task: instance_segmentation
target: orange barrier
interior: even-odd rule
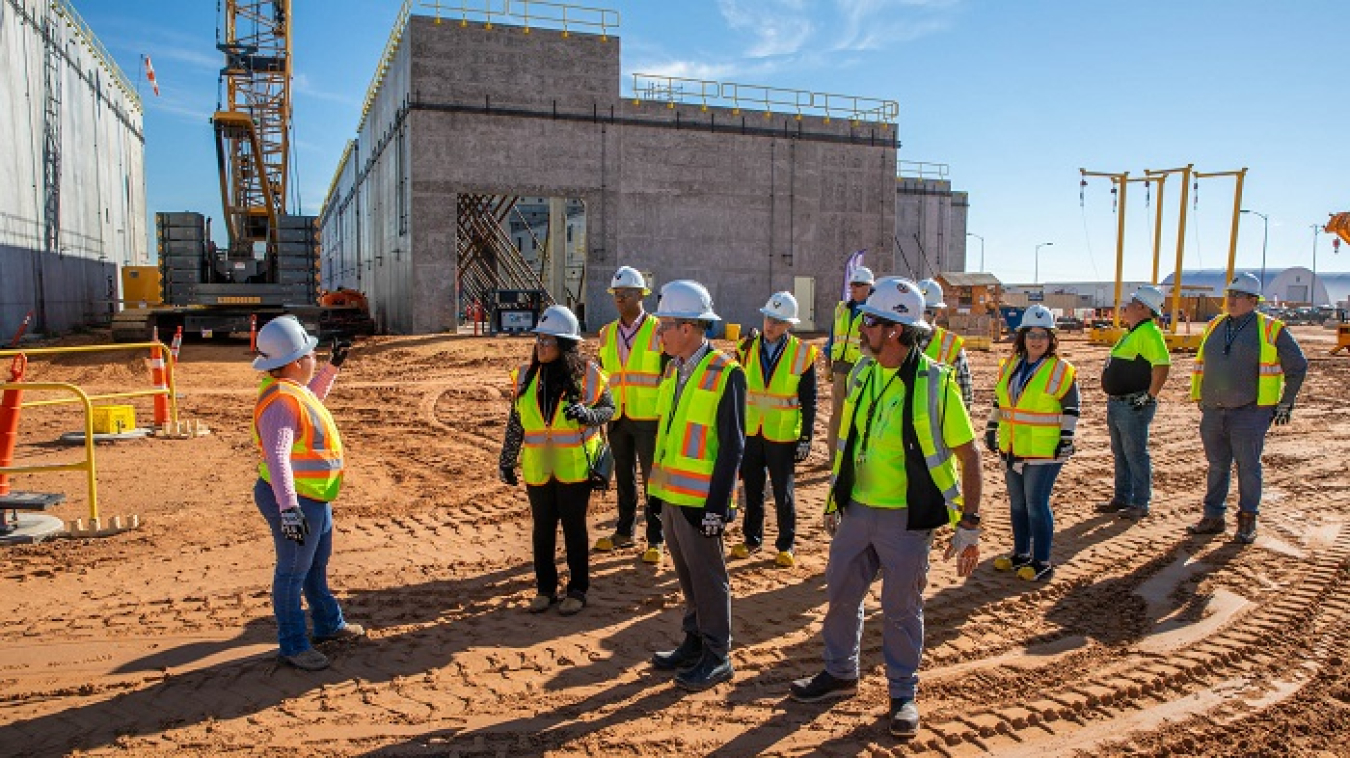
[[[256,346],[257,332],[257,314],[250,314],[250,354],[256,354],[257,350]]]
[[[150,365],[152,376],[152,384],[156,390],[168,390],[165,375],[165,357],[159,342],[158,328],[154,327],[152,334],[152,343]],[[167,394],[156,394],[153,399],[154,409],[154,424],[157,429],[164,429],[169,422],[169,406]]]
[[[14,451],[17,443],[18,425],[21,406],[22,391],[18,389],[6,389],[0,397],[0,470],[12,465]],[[15,356],[12,363],[10,383],[16,384],[22,381],[26,365],[26,357],[21,354]],[[0,495],[7,495],[10,491],[8,474],[0,473]]]
[[[176,333],[170,346],[170,350],[174,363],[176,364],[179,357],[183,336],[183,328],[180,324],[177,328]]]

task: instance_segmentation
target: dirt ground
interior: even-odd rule
[[[332,668],[308,674],[277,665],[270,601],[271,541],[251,499],[256,457],[248,432],[256,382],[242,342],[188,342],[178,375],[183,416],[209,424],[213,434],[193,441],[149,439],[97,448],[101,515],[140,516],[141,529],[102,539],[64,539],[0,549],[0,755],[384,755],[389,756],[938,755],[1350,755],[1344,726],[1350,718],[1350,528],[1350,406],[1345,399],[1348,357],[1328,357],[1334,331],[1304,326],[1294,330],[1313,363],[1291,425],[1272,430],[1267,443],[1262,528],[1254,546],[1187,536],[1183,526],[1198,517],[1206,472],[1195,407],[1184,400],[1191,357],[1179,355],[1154,424],[1155,514],[1137,525],[1094,513],[1093,504],[1110,496],[1112,467],[1097,376],[1106,350],[1069,336],[1061,351],[1079,366],[1085,403],[1078,451],[1055,487],[1056,579],[1037,586],[995,571],[991,563],[1011,542],[1004,485],[994,458],[986,459],[982,564],[963,582],[935,551],[927,596],[927,647],[921,677],[922,732],[909,743],[888,736],[877,593],[868,602],[860,694],[831,706],[795,704],[786,698],[789,681],[820,669],[827,538],[818,522],[825,486],[823,413],[811,461],[799,468],[799,563],[778,569],[769,554],[732,563],[735,680],[702,694],[687,694],[646,663],[652,652],[677,643],[682,602],[672,567],[642,565],[636,550],[593,556],[590,605],[576,617],[524,612],[533,593],[526,492],[497,482],[496,463],[507,411],[507,370],[529,353],[526,340],[452,337],[378,338],[359,344],[328,401],[350,449],[348,482],[336,507],[338,531],[330,578],[350,618],[372,629],[367,641],[327,649]],[[29,380],[77,382],[93,393],[148,386],[141,355],[34,360]],[[66,406],[25,411],[17,463],[76,461],[80,452],[53,442],[79,425],[77,412]],[[81,474],[16,476],[17,488],[68,494],[54,514],[70,521],[88,514]],[[998,352],[972,352],[979,426],[988,411]],[[613,492],[592,499],[591,540],[613,529]],[[150,403],[137,400],[139,420],[150,420]]]

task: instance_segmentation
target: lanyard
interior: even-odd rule
[[[623,343],[625,349],[631,351],[633,341],[640,330],[648,314],[644,313],[634,323],[629,332],[625,327],[620,319],[618,325],[618,330],[619,336]]]
[[[1027,384],[1034,375],[1045,355],[1033,362],[1028,363],[1025,358],[1019,360],[1018,366],[1014,369],[1009,388],[1011,398],[1014,404],[1020,401],[1020,397],[1023,393]]]
[[[1233,326],[1233,318],[1231,314],[1225,322],[1225,332],[1223,354],[1226,356],[1230,354],[1232,346],[1240,332],[1256,317],[1254,312],[1247,315],[1239,325],[1235,329]]]
[[[879,402],[884,396],[890,385],[900,374],[901,369],[897,369],[881,388],[879,392],[873,393],[866,420],[866,424],[861,441],[856,453],[859,458],[865,459],[875,416]],[[874,371],[869,373],[867,384],[860,394],[860,398],[868,393],[872,387],[877,373]],[[854,424],[856,425],[857,408],[854,414]],[[877,364],[879,371],[881,365]]]

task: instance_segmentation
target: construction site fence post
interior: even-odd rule
[[[79,402],[84,409],[84,440],[85,460],[76,463],[22,466],[9,466],[0,468],[6,475],[66,471],[84,471],[86,475],[90,520],[97,525],[99,517],[94,443],[92,398],[76,385],[57,382],[28,382],[0,383],[0,391],[20,390],[26,393],[36,391],[60,391],[72,393],[75,397],[57,401],[66,403]],[[33,405],[52,404],[53,400],[37,403],[23,403],[21,408]]]

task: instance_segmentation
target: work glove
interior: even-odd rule
[[[958,525],[955,533],[944,554],[944,560],[949,560],[955,556],[959,556],[957,567],[959,576],[966,577],[972,574],[979,560],[979,541],[980,529],[963,527]]]
[[[280,512],[282,534],[288,540],[293,541],[303,546],[310,530],[307,520],[299,507],[289,507]]]
[[[499,467],[499,477],[502,482],[510,486],[517,486],[519,482],[514,466],[509,466],[503,465]]]
[[[1133,396],[1129,401],[1132,406],[1136,408],[1143,408],[1155,402],[1155,398],[1147,392],[1140,392]]]
[[[823,526],[825,530],[831,537],[835,536],[842,521],[843,515],[841,511],[826,512],[823,516]]]
[[[1061,431],[1061,437],[1055,449],[1054,456],[1057,461],[1066,461],[1075,454],[1076,450],[1074,442],[1074,436],[1073,432],[1065,431]]]
[[[592,411],[583,404],[575,401],[564,408],[564,416],[566,419],[578,422],[584,425],[590,425],[593,418]]]
[[[332,345],[329,362],[334,368],[340,368],[345,361],[353,344],[349,340],[334,339]]]
[[[794,455],[794,461],[798,463],[806,461],[809,458],[811,450],[811,437],[803,437],[798,440]]]
[[[741,339],[739,343],[739,352],[746,355],[752,346],[755,339],[760,335],[758,328],[752,327]]]
[[[984,437],[985,449],[992,452],[998,451],[997,430],[998,432],[998,420],[991,419],[987,422]]]
[[[1292,409],[1292,405],[1288,404],[1278,404],[1274,412],[1273,421],[1274,425],[1284,425],[1289,423],[1291,419]]]
[[[722,515],[711,512],[706,512],[703,517],[701,524],[702,533],[705,537],[712,538],[721,537],[726,527],[726,520]]]

